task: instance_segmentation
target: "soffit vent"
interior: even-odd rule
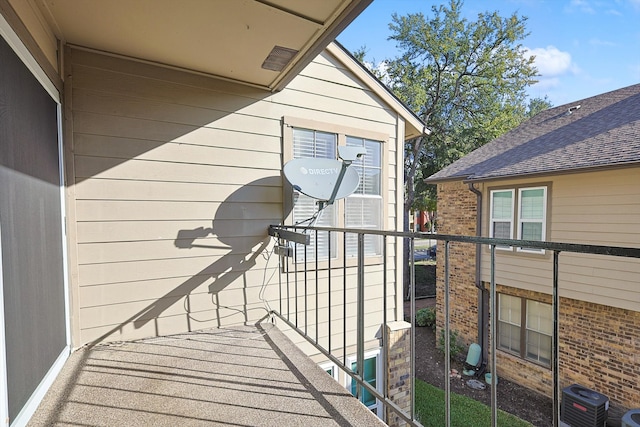
[[[275,46],[269,54],[263,63],[261,68],[274,71],[282,71],[298,52],[297,50],[287,48],[279,46]]]

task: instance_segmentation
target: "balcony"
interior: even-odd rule
[[[129,342],[105,344],[75,352],[31,421],[31,425],[79,424],[88,425],[117,425],[125,421],[130,425],[195,425],[205,423],[225,425],[385,425],[422,425],[415,411],[415,336],[414,332],[415,296],[410,292],[411,324],[403,322],[403,296],[399,282],[403,262],[394,256],[406,244],[412,249],[415,239],[430,238],[439,240],[439,259],[444,271],[442,297],[444,337],[450,336],[450,278],[450,243],[489,248],[491,273],[490,294],[490,312],[496,312],[495,254],[497,246],[524,246],[552,252],[552,289],[553,333],[551,363],[554,426],[560,425],[560,354],[558,273],[561,253],[584,253],[637,261],[640,257],[640,249],[543,242],[506,240],[461,236],[305,227],[271,227],[270,234],[276,238],[280,263],[277,277],[272,278],[271,314],[256,324]],[[373,382],[367,376],[367,353],[379,348],[380,370]],[[496,342],[490,340],[490,372],[497,372]],[[492,426],[497,426],[497,397],[494,386],[491,397]],[[446,426],[450,425],[450,384],[445,384]],[[362,400],[373,399],[376,403],[370,410],[351,394]],[[329,361],[330,369],[318,368],[318,361]],[[496,322],[491,322],[490,337],[496,337]],[[340,381],[335,381],[328,373],[339,373]],[[445,372],[449,371],[448,340]]]
[[[367,426],[384,425],[380,420],[301,352],[274,324],[267,320],[252,326],[239,326],[130,342],[115,343],[80,349],[72,355],[30,422],[29,426],[75,425],[110,426],[121,425],[176,426],[205,425],[266,426],[300,425],[313,426]]]

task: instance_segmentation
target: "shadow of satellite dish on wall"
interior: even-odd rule
[[[247,284],[246,272],[256,265],[256,259],[267,249],[270,239],[268,229],[270,225],[279,224],[289,211],[283,212],[282,193],[282,177],[272,176],[250,182],[237,189],[222,202],[216,211],[210,225],[189,229],[179,230],[173,245],[180,250],[189,250],[193,248],[210,249],[216,251],[222,250],[225,252],[204,268],[151,303],[92,342],[94,344],[107,340],[109,336],[131,324],[137,330],[151,322],[155,322],[155,336],[161,336],[158,321],[163,312],[181,301],[185,312],[188,332],[200,328],[196,326],[200,323],[206,327],[223,326],[223,317],[231,316],[230,312],[241,315],[245,323],[250,321],[247,311]],[[212,310],[216,310],[213,319],[208,309],[203,312],[209,315],[206,319],[196,319],[191,311],[190,297],[194,290],[209,280],[208,292],[212,297]],[[223,289],[240,279],[244,297],[232,306],[221,304],[219,294]],[[267,309],[262,309],[256,318],[263,316]],[[272,192],[274,197],[265,196],[265,192]],[[215,243],[209,244],[207,240],[213,241],[212,237],[216,238]]]

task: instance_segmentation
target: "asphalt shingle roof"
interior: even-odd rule
[[[640,84],[631,86],[546,110],[504,135],[481,147],[428,178],[427,182],[450,180],[483,180],[535,174],[552,174],[601,167],[640,165]]]

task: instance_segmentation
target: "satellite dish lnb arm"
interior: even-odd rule
[[[335,185],[330,198],[327,202],[327,206],[333,204],[347,169],[356,159],[361,157],[362,155],[366,154],[366,150],[364,147],[350,146],[339,146],[338,149],[338,155],[342,160],[342,166]]]
[[[351,161],[343,161],[337,180],[329,200],[327,201],[327,205],[332,205],[334,202],[339,189],[347,169],[351,163]]]

